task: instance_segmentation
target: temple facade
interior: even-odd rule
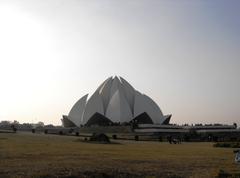
[[[110,77],[101,84],[94,93],[90,96],[87,94],[78,100],[73,106],[68,115],[63,115],[62,122],[65,127],[75,127],[97,125],[110,125],[119,124],[130,123],[134,122],[140,124],[168,124],[172,115],[164,115],[159,107],[150,97],[146,95],[141,93],[132,87],[126,80],[121,77],[114,76],[116,77]]]

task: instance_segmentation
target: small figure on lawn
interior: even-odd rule
[[[240,150],[235,150],[234,153],[236,153],[235,160],[236,163],[240,163]]]

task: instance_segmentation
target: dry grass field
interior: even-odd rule
[[[240,173],[240,165],[236,165],[234,158],[233,149],[229,148],[218,148],[212,147],[213,143],[184,143],[177,145],[171,145],[167,143],[135,141],[116,141],[120,144],[108,144],[86,143],[82,142],[80,137],[37,134],[27,133],[18,133],[14,134],[0,133],[0,177],[58,177],[132,177],[147,177],[151,178],[158,177],[215,177],[221,169],[228,172],[235,173]]]

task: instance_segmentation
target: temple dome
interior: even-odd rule
[[[71,127],[74,125],[78,127],[81,125],[89,125],[89,123],[94,124],[95,121],[98,125],[102,120],[109,121],[103,123],[128,123],[134,121],[141,116],[141,122],[144,122],[144,120],[152,122],[154,124],[168,124],[170,119],[171,115],[164,116],[161,110],[157,104],[149,97],[141,93],[133,88],[126,80],[121,77],[114,76],[116,77],[110,77],[103,82],[92,95],[88,99],[88,94],[79,99],[74,105],[67,116],[64,116],[62,120],[65,127]],[[142,117],[148,117],[145,119]],[[87,122],[90,120],[91,118],[91,122]]]

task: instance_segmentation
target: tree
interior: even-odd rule
[[[9,121],[1,121],[0,124],[2,126],[7,126],[11,125],[11,122]]]
[[[237,128],[237,123],[233,123],[234,127]]]
[[[20,123],[16,120],[14,120],[12,124],[15,125],[19,125]]]
[[[37,126],[42,127],[44,127],[44,122],[39,121],[37,124]]]

